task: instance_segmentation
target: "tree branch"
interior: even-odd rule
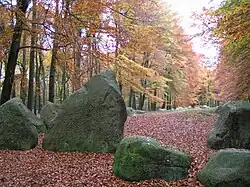
[[[48,51],[52,49],[50,49],[37,46],[22,46],[20,47],[19,48],[19,49],[32,48],[43,50]]]

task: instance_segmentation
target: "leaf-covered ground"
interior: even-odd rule
[[[125,135],[143,135],[155,138],[165,145],[175,146],[186,151],[194,158],[187,179],[173,182],[167,182],[160,180],[151,180],[138,183],[132,183],[120,180],[112,174],[112,170],[113,154],[81,153],[57,153],[45,151],[41,148],[42,134],[39,138],[39,146],[33,150],[23,151],[7,151],[9,150],[0,151],[0,186],[37,187],[62,187],[67,186],[78,187],[117,187],[115,186],[128,187],[139,186],[144,187],[191,186],[189,187],[202,186],[196,179],[195,175],[198,170],[204,166],[208,159],[208,155],[214,152],[206,148],[206,139],[207,133],[211,130],[213,122],[216,120],[217,116],[190,110],[189,112],[159,113],[154,113],[133,117],[128,117],[125,127]]]

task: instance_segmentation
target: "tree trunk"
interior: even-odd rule
[[[20,88],[21,86],[20,93],[20,97],[25,105],[26,102],[27,92],[27,73],[26,64],[27,66],[26,59],[26,53],[27,51],[25,47],[22,52],[22,62],[21,79]],[[21,45],[25,46],[26,44],[27,36],[26,32],[24,32],[23,37],[23,44]]]
[[[148,104],[147,102],[148,107],[148,111],[151,111],[151,102],[149,96],[148,98]]]
[[[12,86],[12,90],[11,97],[12,98],[16,97],[16,85],[15,78],[14,78]],[[15,75],[14,74],[14,76],[15,76]]]
[[[41,79],[41,73],[42,67],[41,62],[39,59],[39,64],[38,71],[36,79],[37,92],[38,98],[38,111],[39,115],[42,107],[41,100],[41,81],[40,83]]]
[[[57,35],[57,31],[58,29],[56,25],[55,26],[54,43],[53,45],[52,54],[50,69],[49,84],[49,100],[50,102],[54,102],[55,86],[55,77],[56,69],[55,67],[57,58],[58,46]],[[56,7],[55,18],[57,21],[59,14],[59,0],[56,0]]]
[[[90,79],[93,75],[93,61],[92,50],[92,46],[90,42],[89,44],[89,50],[88,54],[89,64],[89,71],[88,69],[89,73],[89,77]]]
[[[54,102],[55,86],[55,75],[56,71],[55,67],[57,51],[57,47],[55,43],[54,43],[52,52],[52,56],[50,68],[49,84],[49,100],[50,102]]]
[[[40,67],[38,59],[38,53],[36,53],[36,72],[35,76],[36,74],[35,79],[35,104],[34,108],[35,114],[37,114],[37,110],[39,114],[40,108],[39,104],[40,92]]]
[[[170,110],[172,107],[172,98],[171,100],[172,97],[170,91],[167,95],[167,110]]]
[[[28,97],[28,101],[27,106],[32,112],[33,107],[34,95],[34,80],[35,62],[35,49],[33,47],[36,43],[36,33],[34,33],[36,29],[36,24],[34,23],[32,23],[32,32],[33,32],[31,36],[31,45],[32,47],[30,51],[30,56],[29,73],[29,80]],[[36,20],[36,0],[33,0],[32,20]]]
[[[164,101],[161,108],[164,109],[166,108],[166,101]]]
[[[37,92],[37,80],[38,66],[37,51],[36,54],[35,52],[36,56],[35,59],[36,57],[35,64],[35,72],[34,70],[35,78],[35,87],[34,102],[34,114],[37,114],[37,107],[38,109],[37,104],[37,99],[38,101]]]
[[[65,100],[67,96],[66,91],[67,79],[66,64],[67,63],[63,63],[62,66],[62,90],[61,88],[62,92],[62,101],[64,101]],[[64,5],[65,5],[65,9],[66,9],[64,17],[65,17],[65,20],[67,20],[68,16],[71,18],[70,9],[70,2],[73,2],[69,0],[65,0]],[[78,34],[81,36],[81,33]],[[81,56],[79,56],[80,58],[81,61]],[[80,52],[79,55],[81,55]]]
[[[3,87],[1,96],[1,100],[0,104],[2,104],[6,102],[10,99],[12,87],[17,61],[19,50],[21,37],[23,29],[23,18],[19,17],[20,16],[16,14],[16,24],[14,28],[14,33],[12,37],[12,40],[10,50],[9,52],[7,65],[5,74],[5,78],[3,83]],[[17,0],[17,9],[25,16],[26,11],[28,7],[30,1],[28,0]]]
[[[130,87],[129,98],[128,103],[128,107],[132,107],[132,101],[134,93],[133,89],[131,88],[133,87]]]
[[[137,109],[136,106],[136,97],[135,92],[133,92],[132,101],[132,108],[136,110]]]
[[[141,110],[143,109],[145,101],[146,96],[145,93],[140,93],[139,102],[139,104],[138,109]]]
[[[42,90],[43,93],[42,98],[43,98],[42,101],[43,105],[45,105],[47,99],[45,98],[47,98],[46,95],[47,97],[46,86],[45,73],[45,69],[44,67],[42,55],[41,51],[39,51],[39,60],[41,69],[42,77],[42,83],[43,81]]]
[[[0,81],[2,77],[2,72],[3,62],[0,62]]]
[[[119,23],[117,23],[115,22],[116,31],[115,34],[116,38],[115,49],[115,58],[117,58],[119,54],[119,49],[120,41],[119,43],[120,32]],[[118,81],[119,88],[122,94],[122,89],[123,87],[122,82],[123,81],[119,80]],[[117,72],[119,76],[120,77],[121,77],[121,73],[119,69],[118,72]],[[120,21],[121,20],[117,21],[120,22]]]
[[[65,100],[66,98],[66,82],[67,84],[66,77],[66,71],[65,64],[63,64],[62,67],[62,87],[60,91],[61,91],[60,96],[60,100],[61,102]]]
[[[148,52],[144,52],[143,60],[142,65],[144,67],[149,68],[150,64],[149,63],[149,54]],[[139,102],[139,109],[142,110],[144,106],[146,96],[145,93],[140,93]],[[147,81],[146,79],[141,79],[141,84],[144,88],[146,87]],[[135,60],[134,58],[133,60]]]
[[[81,86],[81,73],[80,69],[81,67],[81,50],[77,43],[76,42],[75,49],[76,47],[75,62],[75,88],[73,89],[78,90],[79,90]],[[78,29],[77,31],[77,35],[80,39],[81,37],[81,29]]]
[[[100,72],[100,62],[99,58],[95,56],[94,59],[95,59],[95,74],[101,73]],[[95,55],[97,54],[98,48],[97,40],[95,40],[93,46]]]
[[[151,107],[152,111],[156,111],[156,102],[154,102],[156,101],[152,102]],[[155,87],[154,92],[154,96],[158,95],[157,94],[157,89]]]

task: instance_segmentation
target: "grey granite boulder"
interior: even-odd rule
[[[216,153],[216,154],[211,156],[211,158],[204,168],[199,172],[197,173],[197,177],[200,182],[206,186],[204,187],[249,187],[250,185],[250,151],[244,150],[221,150]]]
[[[148,137],[140,136],[132,136],[130,137],[125,137],[121,142],[115,154],[114,158],[113,171],[116,176],[124,180],[133,181],[139,181],[153,179],[162,179],[168,181],[179,180],[185,178],[188,174],[188,170],[190,166],[191,161],[191,157],[185,153],[177,150],[173,148],[162,146],[154,139]]]
[[[49,129],[51,128],[51,124],[52,120],[56,117],[59,109],[59,105],[55,103],[47,102],[42,108],[40,114],[41,119],[43,120],[47,128]]]
[[[249,103],[245,101],[236,101],[232,102],[229,102],[223,105],[220,109],[219,113],[220,115],[214,126],[213,130],[209,133],[207,143],[209,148],[215,149],[232,148],[241,148],[250,149],[250,103]]]
[[[51,123],[51,127],[45,135],[43,143],[44,149],[55,151],[70,152],[68,151],[91,152],[114,152],[122,139],[124,126],[127,116],[125,104],[117,84],[115,74],[111,71],[106,71],[91,78],[82,88],[71,95],[60,105],[58,113],[54,120]]]
[[[40,119],[33,114],[22,102],[21,99],[14,98],[0,106],[0,149],[19,150],[25,150],[33,148],[37,145],[38,141],[38,134],[37,129],[44,130],[43,124]]]

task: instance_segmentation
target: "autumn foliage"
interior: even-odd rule
[[[250,58],[249,54],[250,48],[250,41],[249,43],[250,33],[249,19],[250,13],[250,2],[247,0],[240,1],[224,0],[218,8],[205,9],[203,14],[200,17],[204,27],[204,33],[207,33],[208,38],[219,45],[219,59],[220,63],[217,65],[215,82],[217,93],[217,99],[222,101],[235,100],[237,99],[250,100],[250,92],[249,88],[250,82],[249,76],[250,70],[249,62]]]
[[[111,69],[116,72],[120,88],[128,105],[137,106],[139,101],[139,108],[145,108],[148,102],[147,109],[169,106],[173,107],[198,104],[198,92],[201,86],[202,74],[200,63],[200,54],[196,54],[193,50],[190,38],[179,25],[178,15],[170,10],[169,5],[161,1],[130,0],[108,1],[77,1],[57,0],[51,1],[33,0],[26,13],[21,19],[24,24],[20,44],[18,61],[16,70],[22,74],[21,88],[11,84],[12,89],[17,96],[21,95],[25,103],[27,95],[29,108],[33,106],[31,100],[33,99],[36,107],[40,108],[45,101],[60,102],[70,94],[78,89],[92,76],[106,69]],[[17,7],[2,3],[0,7],[6,11],[0,22],[7,29],[12,30],[11,21],[21,15]],[[11,40],[11,34],[1,38],[0,47],[4,49],[1,55],[1,64],[8,64],[7,58]],[[29,89],[24,80],[24,76],[29,74]],[[34,84],[34,92],[31,90]],[[4,34],[4,30],[0,33]]]

